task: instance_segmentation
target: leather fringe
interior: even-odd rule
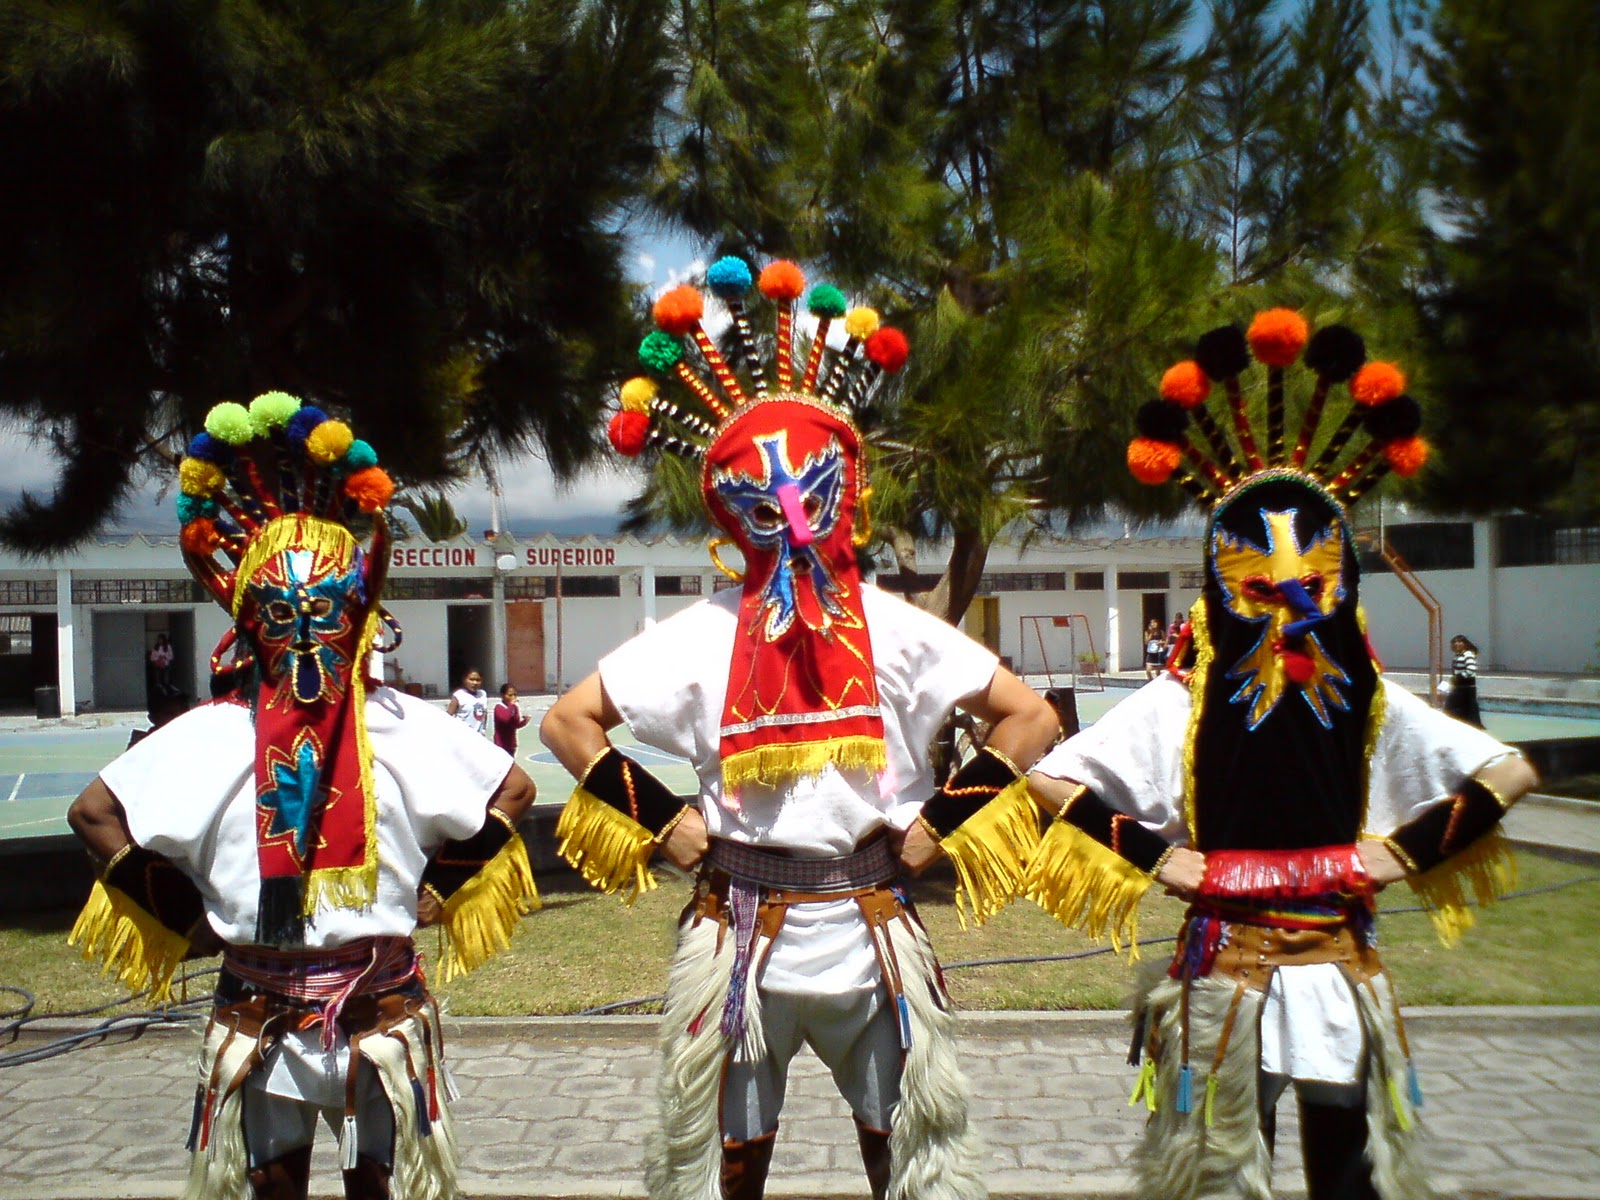
[[[959,878],[954,903],[962,929],[968,928],[968,914],[974,924],[982,924],[1022,893],[1027,864],[1040,846],[1038,813],[1025,778],[1019,778],[942,840],[940,846],[951,861]]]
[[[444,907],[443,928],[447,940],[442,965],[442,980],[446,983],[472,971],[509,946],[519,918],[541,907],[524,840],[515,832],[497,854],[452,895]]]
[[[1126,943],[1130,961],[1138,960],[1138,905],[1153,879],[1066,821],[1054,820],[1029,865],[1023,888],[1026,895],[1067,927],[1076,929],[1097,940],[1109,933],[1115,952],[1121,953]]]
[[[723,788],[732,793],[750,782],[773,786],[787,781],[818,776],[830,766],[842,770],[862,770],[877,774],[887,768],[886,746],[880,737],[854,735],[810,743],[760,746],[724,757],[722,761]]]
[[[559,856],[580,873],[586,882],[609,895],[628,887],[624,900],[631,905],[640,894],[658,886],[647,865],[656,845],[649,830],[580,787],[576,789],[563,809],[556,829]]]
[[[171,1002],[171,979],[190,948],[188,939],[164,927],[151,915],[118,890],[97,881],[68,938],[68,945],[81,945],[84,959],[101,963],[103,976],[115,973],[119,981],[132,992],[150,988],[150,1002],[157,1004]]]
[[[1408,878],[1407,882],[1426,910],[1442,943],[1452,947],[1475,922],[1471,904],[1488,905],[1515,888],[1517,879],[1515,860],[1508,842],[1497,828],[1423,874]]]

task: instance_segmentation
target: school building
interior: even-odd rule
[[[479,668],[491,690],[507,679],[525,693],[556,690],[585,676],[602,655],[643,627],[733,583],[712,566],[703,541],[678,537],[502,537],[492,542],[465,537],[446,543],[398,542],[385,598],[404,629],[404,644],[382,661],[387,680],[425,696],[445,696],[466,669]],[[1600,658],[1600,527],[1564,527],[1522,516],[1475,521],[1406,517],[1363,532],[1363,597],[1373,644],[1389,666],[1424,670],[1451,634],[1463,631],[1477,643],[1485,670],[1582,673]],[[169,681],[193,697],[208,695],[209,655],[228,622],[183,568],[175,538],[134,535],[97,540],[53,561],[0,555],[0,708],[31,709],[55,697],[62,712],[144,708],[152,681],[148,652],[164,632],[176,652]],[[1198,597],[1202,581],[1200,537],[1142,537],[1002,540],[995,545],[964,627],[1027,674],[1138,669],[1143,628],[1151,618],[1164,623]],[[931,587],[943,566],[943,547],[923,547],[912,589]],[[884,570],[880,583],[901,586],[899,572]]]

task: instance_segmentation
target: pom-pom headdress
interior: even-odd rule
[[[381,625],[387,625],[398,644],[399,628],[381,607],[380,596],[389,557],[383,513],[395,488],[370,445],[356,438],[348,425],[285,393],[273,392],[244,405],[224,402],[211,411],[179,467],[181,543],[188,568],[235,621],[211,658],[214,672],[233,675],[254,666],[261,683],[254,703],[258,862],[261,878],[255,941],[289,948],[303,943],[304,924],[322,906],[369,907],[376,895],[375,783],[364,718],[366,661]]]
[[[1159,400],[1146,405],[1139,413],[1138,434],[1128,449],[1128,468],[1142,482],[1155,485],[1174,478],[1202,503],[1213,506],[1246,479],[1265,469],[1287,469],[1323,485],[1341,504],[1352,504],[1391,470],[1408,477],[1427,459],[1427,444],[1417,436],[1421,419],[1415,402],[1405,395],[1405,375],[1392,363],[1368,362],[1362,338],[1347,327],[1331,324],[1313,332],[1299,312],[1280,308],[1258,313],[1246,331],[1226,325],[1199,338],[1193,359],[1174,364],[1161,379]],[[1286,445],[1286,372],[1299,361],[1316,376],[1292,449]],[[1241,377],[1255,360],[1266,369],[1265,453],[1248,418]],[[1346,416],[1328,435],[1316,460],[1310,460],[1333,388],[1343,386],[1352,402]],[[1215,386],[1220,388],[1226,412],[1214,417],[1206,406]],[[1352,436],[1364,428],[1369,442],[1345,460]],[[1188,437],[1191,420],[1203,439],[1203,446]]]
[[[735,355],[731,363],[703,329],[704,297],[692,286],[673,288],[658,299],[653,314],[658,329],[643,340],[638,357],[653,376],[678,380],[694,399],[669,400],[653,377],[634,378],[625,384],[607,435],[620,454],[636,455],[648,446],[702,459],[702,493],[708,512],[728,537],[741,551],[745,561],[742,583],[740,627],[729,676],[720,740],[724,787],[732,804],[746,784],[769,785],[830,770],[882,770],[887,759],[856,556],[858,512],[866,498],[861,439],[851,418],[883,376],[901,370],[910,351],[903,333],[883,325],[871,309],[851,309],[840,289],[824,284],[810,288],[795,263],[776,261],[757,274],[743,260],[730,255],[711,265],[705,282],[733,315]],[[745,301],[753,287],[777,308],[774,361],[764,364]],[[796,345],[796,306],[803,302],[818,326],[808,346]],[[827,348],[828,329],[842,319],[848,337],[842,351]],[[688,364],[690,346],[711,378]]]

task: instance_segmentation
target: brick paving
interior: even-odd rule
[[[633,1197],[641,1195],[640,1149],[652,1108],[655,1022],[652,1018],[532,1019],[456,1021],[449,1051],[463,1094],[456,1108],[466,1194],[481,1197]],[[1425,1093],[1424,1118],[1441,1195],[1468,1200],[1600,1200],[1600,1009],[1418,1009],[1407,1016]],[[0,1071],[0,1197],[22,1200],[103,1200],[177,1196],[184,1176],[196,1031],[162,1029],[138,1039]],[[995,1197],[1124,1197],[1130,1193],[1126,1158],[1139,1130],[1139,1113],[1126,1104],[1133,1073],[1124,1064],[1126,1029],[1120,1014],[982,1014],[967,1016],[962,1040],[976,1120],[990,1151],[988,1181]],[[806,1053],[796,1061],[769,1190],[776,1197],[865,1196],[849,1115],[818,1060]],[[1286,1101],[1280,1121],[1278,1195],[1302,1195],[1293,1105]],[[334,1138],[324,1134],[315,1157],[314,1195],[336,1194]]]

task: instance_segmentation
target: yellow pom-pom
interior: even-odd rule
[[[180,464],[179,471],[180,489],[184,494],[203,498],[213,495],[223,484],[225,480],[224,472],[215,464],[196,458],[184,458]]]
[[[306,438],[306,449],[309,459],[320,465],[328,465],[342,458],[349,449],[354,439],[351,429],[343,421],[329,420],[317,425]]]
[[[877,331],[881,323],[880,313],[870,307],[858,307],[851,310],[846,316],[844,322],[847,334],[852,338],[864,341]]]
[[[623,410],[633,412],[648,412],[650,403],[658,393],[658,386],[654,381],[646,377],[634,377],[623,383],[620,393],[620,405]]]

